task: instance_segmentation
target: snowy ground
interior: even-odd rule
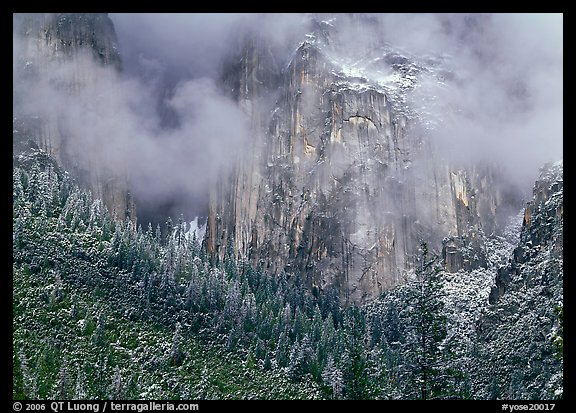
[[[523,209],[509,219],[502,236],[488,238],[486,244],[486,251],[488,259],[488,267],[467,271],[461,270],[455,273],[444,273],[444,281],[444,297],[445,309],[449,319],[449,332],[448,337],[470,337],[474,332],[475,323],[481,311],[488,303],[488,298],[495,279],[496,272],[499,267],[506,264],[519,240],[523,214]]]

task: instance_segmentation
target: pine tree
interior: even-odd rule
[[[271,370],[273,366],[272,365],[272,361],[270,357],[270,352],[268,351],[266,351],[264,360],[263,367],[265,371]]]
[[[230,235],[228,238],[225,252],[224,263],[224,269],[228,278],[231,279],[236,279],[238,276],[236,263],[235,246],[234,235]]]
[[[172,341],[172,344],[170,352],[170,360],[169,364],[172,366],[181,366],[184,356],[184,355],[181,349],[181,343],[182,339],[181,334],[181,324],[177,321],[175,330]]]
[[[88,398],[86,389],[85,384],[86,386],[86,376],[82,368],[79,365],[77,372],[74,395],[73,398],[75,400],[84,400]]]
[[[276,364],[280,367],[287,367],[290,357],[290,351],[289,340],[286,331],[282,331],[279,337],[275,351],[275,356]]]
[[[51,398],[61,400],[66,400],[71,398],[72,394],[71,388],[72,384],[69,369],[67,357],[65,356],[63,359],[60,369],[57,382],[52,394]]]
[[[155,232],[154,239],[157,245],[162,245],[162,240],[161,229],[160,224],[157,224]]]
[[[443,341],[447,334],[447,321],[442,311],[443,303],[441,299],[442,287],[440,276],[440,267],[437,257],[429,257],[428,248],[425,243],[421,243],[421,255],[417,262],[416,281],[409,286],[407,301],[407,306],[404,311],[404,317],[406,332],[406,342],[404,346],[404,354],[409,366],[412,385],[419,389],[419,394],[414,396],[424,399],[442,397],[443,381],[441,368],[443,364]]]
[[[344,342],[345,346],[342,360],[342,364],[346,386],[346,394],[347,398],[358,400],[366,399],[367,379],[365,372],[366,364],[366,348],[364,340],[366,325],[364,315],[357,306],[352,306],[346,310],[343,321],[344,333]]]
[[[170,240],[173,239],[174,231],[173,233],[174,227],[173,222],[171,218],[172,217],[168,217],[166,222],[165,225],[165,245],[167,245]]]
[[[121,378],[120,368],[116,365],[112,379],[111,387],[110,391],[112,400],[122,400],[124,397],[124,386],[122,382],[122,376]]]
[[[105,342],[106,314],[105,316],[104,312],[100,312],[98,315],[97,323],[96,328],[94,331],[93,338],[93,343],[98,346],[103,346]]]
[[[26,395],[24,380],[24,369],[21,362],[17,352],[13,352],[13,400],[23,400],[31,398]]]
[[[107,377],[108,363],[107,359],[104,358],[102,354],[98,354],[98,361],[95,367],[95,375],[94,379],[96,387],[97,398],[102,399],[107,397],[107,386],[105,383],[105,378]]]
[[[330,390],[330,397],[334,399],[338,399],[342,398],[345,387],[344,379],[342,371],[338,368],[334,362],[332,355],[331,354],[328,358],[327,364],[322,372],[322,378],[323,382],[327,385]]]
[[[555,355],[559,360],[563,360],[563,302],[559,302],[556,306],[554,312],[556,316],[556,324],[555,329],[552,335],[552,341]]]
[[[175,237],[176,245],[179,249],[185,245],[186,241],[185,232],[186,234],[186,224],[184,220],[184,216],[181,214],[179,217],[178,222],[175,229]]]
[[[200,399],[206,400],[213,399],[213,387],[210,381],[210,371],[205,364],[203,368],[201,374],[200,381],[197,386],[196,392],[198,393]]]

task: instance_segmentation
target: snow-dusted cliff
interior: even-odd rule
[[[134,206],[128,190],[127,174],[118,173],[118,168],[113,168],[105,161],[95,162],[94,154],[103,143],[102,137],[91,140],[92,147],[86,143],[96,125],[84,124],[74,128],[69,127],[75,118],[74,111],[81,111],[85,119],[90,119],[90,107],[78,107],[75,103],[82,100],[82,94],[94,95],[101,85],[114,76],[121,68],[121,59],[116,46],[116,35],[112,22],[105,13],[38,13],[38,14],[14,14],[14,46],[13,75],[14,79],[13,146],[16,154],[31,141],[54,157],[84,183],[119,217],[134,216]],[[98,113],[93,118],[97,120]]]
[[[225,85],[234,89],[238,101],[252,119],[252,141],[233,174],[222,178],[221,183],[212,193],[206,241],[209,253],[222,258],[232,238],[236,254],[275,272],[284,271],[304,278],[308,286],[320,291],[335,288],[343,300],[363,301],[402,282],[412,269],[413,258],[422,239],[439,253],[443,237],[461,237],[481,228],[489,234],[497,231],[497,217],[503,205],[501,188],[497,184],[497,171],[483,164],[456,165],[445,157],[428,132],[438,121],[412,98],[420,85],[433,83],[438,87],[450,87],[444,83],[449,73],[438,59],[416,60],[384,44],[362,45],[349,53],[331,34],[337,27],[337,20],[315,21],[315,28],[299,46],[285,67],[278,67],[265,39],[251,38],[234,61],[241,63],[226,71]],[[358,19],[358,25],[371,23]]]

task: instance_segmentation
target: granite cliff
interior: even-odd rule
[[[61,101],[50,102],[54,94],[44,96],[41,91],[58,90],[58,96],[81,95],[87,88],[96,89],[103,76],[110,76],[121,70],[121,58],[116,45],[116,36],[113,24],[106,13],[37,13],[37,14],[14,14],[14,51],[13,150],[16,155],[31,144],[39,147],[55,158],[63,167],[71,172],[113,211],[119,218],[135,217],[134,205],[128,189],[128,176],[108,167],[105,162],[93,163],[90,155],[79,153],[86,150],[86,146],[78,144],[80,137],[69,132],[62,120]],[[86,134],[90,132],[90,125],[85,125]],[[28,96],[27,101],[21,97]]]
[[[443,247],[448,269],[455,272],[465,265],[463,260],[454,258],[462,239],[470,238],[473,243],[477,232],[497,233],[504,212],[514,202],[507,189],[498,184],[498,170],[490,165],[459,165],[446,159],[427,134],[429,121],[409,102],[410,94],[422,79],[444,82],[445,75],[441,63],[403,55],[383,44],[371,46],[369,56],[357,57],[352,65],[335,51],[342,49],[333,33],[337,29],[331,21],[316,21],[309,34],[285,65],[280,66],[265,39],[250,37],[224,70],[223,83],[251,118],[252,138],[249,148],[241,155],[235,173],[223,177],[211,195],[206,240],[207,252],[221,260],[230,244],[237,256],[274,272],[284,271],[304,278],[306,284],[317,293],[334,287],[343,300],[359,301],[375,297],[383,291],[401,283],[413,268],[413,258],[422,239],[439,253]],[[365,71],[351,70],[360,66],[369,68]],[[358,19],[359,25],[371,22]]]
[[[221,175],[210,191],[204,246],[215,262],[230,254],[273,273],[284,272],[301,278],[316,295],[332,290],[345,302],[363,302],[405,281],[413,272],[414,257],[422,240],[443,257],[449,272],[486,266],[482,237],[499,233],[510,212],[519,209],[517,193],[503,183],[497,167],[486,162],[470,163],[446,156],[430,132],[440,121],[425,110],[425,101],[436,97],[416,94],[421,84],[436,84],[450,89],[454,75],[439,56],[419,57],[397,50],[383,41],[372,40],[366,44],[355,43],[340,36],[338,18],[323,19],[311,17],[309,31],[289,53],[255,32],[242,34],[221,66],[219,81],[222,90],[240,106],[250,121],[250,140],[238,153],[236,164]],[[14,97],[14,150],[16,154],[31,141],[54,157],[84,183],[119,217],[135,217],[135,207],[129,191],[129,172],[102,162],[95,163],[78,151],[86,150],[63,125],[59,111],[36,113],[33,106],[19,101],[20,92],[42,79],[67,94],[82,94],[89,84],[93,91],[104,78],[122,70],[113,23],[106,14],[15,14]],[[375,24],[369,16],[359,15],[351,19],[359,33]],[[106,71],[94,71],[94,61]]]

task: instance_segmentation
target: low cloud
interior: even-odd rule
[[[390,13],[392,14],[330,15],[318,16],[335,27],[331,39],[332,53],[356,74],[377,81],[376,66],[370,66],[371,62],[378,58],[384,44],[413,62],[424,67],[413,90],[407,94],[407,102],[419,116],[435,120],[436,127],[425,131],[448,160],[465,165],[481,162],[495,164],[503,171],[505,179],[529,192],[540,167],[563,157],[563,14],[470,14]]]
[[[55,61],[45,64],[32,78],[26,70],[21,52],[26,49],[18,35],[14,33],[14,103],[23,113],[58,120],[60,132],[77,140],[71,149],[87,165],[97,165],[128,174],[142,209],[150,211],[172,205],[172,215],[187,208],[204,213],[207,190],[215,181],[218,172],[232,166],[238,153],[249,146],[249,125],[245,115],[218,85],[222,60],[238,49],[241,32],[252,31],[271,42],[277,59],[286,62],[310,28],[310,14],[111,14],[117,34],[123,69],[120,73],[94,62],[91,56],[81,54],[70,62]],[[370,16],[371,24],[355,25],[356,15],[316,15],[319,20],[334,18],[338,31],[333,40],[342,47],[342,52],[362,56],[363,51],[382,41],[409,55],[424,59],[428,56],[441,56],[453,76],[442,84],[425,80],[412,93],[412,106],[417,107],[427,101],[427,110],[440,120],[438,127],[428,132],[448,158],[463,163],[484,161],[502,165],[511,181],[523,188],[530,188],[541,165],[562,157],[563,116],[563,19],[561,14],[380,14]],[[83,85],[71,93],[70,79]]]
[[[442,89],[432,83],[425,84],[412,96],[415,107],[432,94],[438,96],[428,108],[441,121],[439,127],[432,132],[432,137],[452,160],[463,163],[488,162],[499,166],[510,182],[529,192],[541,166],[548,162],[563,158],[563,19],[561,14],[511,14],[465,15],[442,15],[407,16],[406,20],[399,19],[385,32],[414,53],[443,55],[454,76]]]
[[[72,158],[81,168],[99,171],[109,171],[118,176],[128,176],[132,192],[150,219],[157,210],[169,206],[172,214],[181,213],[186,208],[191,209],[190,214],[205,212],[207,189],[216,182],[218,174],[229,172],[239,154],[247,147],[248,119],[240,108],[220,91],[212,78],[180,79],[168,96],[163,97],[164,103],[180,121],[176,126],[166,127],[157,108],[158,97],[154,82],[148,82],[136,76],[129,76],[97,63],[89,53],[80,53],[72,59],[43,61],[42,66],[31,75],[16,67],[14,74],[14,97],[15,113],[44,120],[53,133],[73,139],[72,143],[61,148],[62,156]],[[26,66],[25,57],[15,53],[15,62]],[[16,39],[14,44],[24,50],[25,46]]]

